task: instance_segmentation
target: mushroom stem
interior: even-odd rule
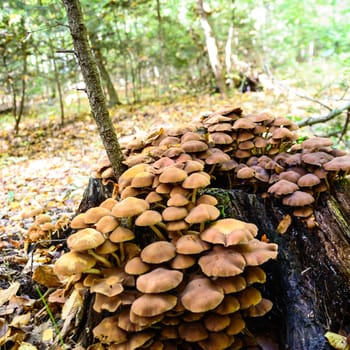
[[[125,253],[124,244],[125,243],[121,242],[119,244],[119,249],[120,255],[119,253],[120,257],[119,264],[124,261],[125,257]]]
[[[105,258],[101,256],[96,253],[91,249],[90,250],[89,248],[88,253],[107,267],[112,267],[112,264]]]
[[[166,240],[162,233],[160,232],[158,228],[153,225],[150,226],[150,227],[155,233],[160,240],[164,240],[164,241]]]
[[[197,188],[193,190],[191,199],[192,203],[195,203],[196,201],[196,197],[198,190]]]
[[[84,272],[84,273],[97,274],[101,274],[101,271],[96,268],[91,268],[85,271]]]
[[[111,254],[115,259],[118,266],[121,266],[121,262],[119,256],[114,252],[111,253]]]

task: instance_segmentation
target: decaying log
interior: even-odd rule
[[[260,234],[265,234],[269,240],[279,244],[279,254],[276,262],[269,262],[266,266],[269,275],[269,279],[262,293],[275,303],[272,312],[262,320],[254,320],[252,326],[266,334],[273,334],[278,340],[280,349],[307,350],[316,350],[331,349],[324,337],[324,333],[329,330],[337,332],[341,329],[346,332],[350,332],[350,187],[350,183],[346,181],[335,185],[332,193],[325,194],[319,199],[315,213],[318,224],[317,228],[310,230],[298,219],[294,218],[287,232],[282,235],[277,233],[276,229],[278,224],[289,211],[276,200],[264,199],[256,195],[238,190],[226,190],[210,189],[219,199],[226,216],[254,223],[258,226]]]

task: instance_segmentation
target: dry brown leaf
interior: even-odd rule
[[[60,287],[62,284],[55,273],[53,271],[53,267],[48,265],[39,265],[34,271],[32,278],[35,281],[42,285],[43,285],[48,288],[53,288]]]
[[[20,286],[20,283],[16,282],[15,282],[11,284],[9,288],[0,290],[0,306],[4,305],[6,303],[10,300],[12,296],[16,295],[17,292]]]

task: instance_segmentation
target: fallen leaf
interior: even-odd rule
[[[20,286],[20,283],[16,282],[15,282],[11,284],[9,288],[2,290],[0,290],[0,306],[4,305],[4,304],[10,300],[12,296],[16,295],[17,292]]]
[[[286,215],[285,215],[283,219],[279,222],[277,229],[276,229],[278,233],[282,234],[286,233],[288,229],[291,224],[292,220],[291,216],[288,214]]]
[[[48,288],[55,288],[61,286],[62,284],[57,276],[53,271],[53,267],[48,265],[39,265],[34,271],[32,278],[35,281],[42,285],[43,285]]]
[[[325,333],[325,337],[328,341],[331,346],[335,349],[340,350],[350,350],[350,345],[347,341],[347,337],[336,333],[330,332],[329,331]]]

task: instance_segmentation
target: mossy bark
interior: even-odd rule
[[[298,218],[293,218],[292,223],[286,233],[282,235],[278,233],[276,229],[280,221],[290,210],[277,201],[263,199],[257,195],[238,190],[229,190],[211,189],[207,191],[214,194],[220,201],[219,205],[224,211],[224,215],[251,222],[257,225],[259,229],[259,235],[265,234],[269,240],[279,244],[279,252],[277,261],[267,263],[265,268],[268,272],[268,281],[264,289],[263,294],[275,303],[272,312],[265,318],[252,320],[251,326],[257,333],[273,334],[273,338],[278,339],[280,349],[307,350],[314,350],[331,349],[324,337],[324,333],[329,330],[335,332],[344,331],[350,333],[350,226],[350,182],[342,182],[334,185],[333,192],[325,194],[320,198],[315,209],[315,214],[318,226],[310,231]]]

